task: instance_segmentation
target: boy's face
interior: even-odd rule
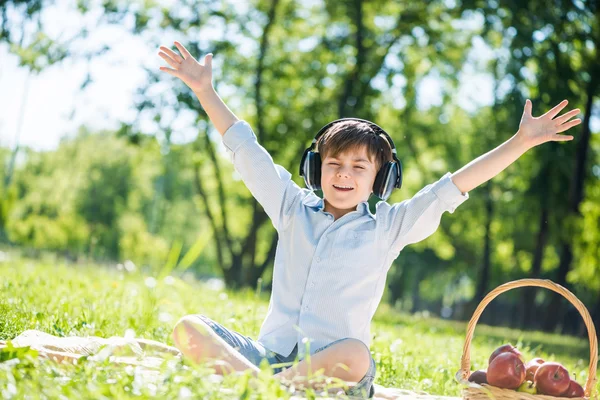
[[[365,146],[358,149],[346,151],[337,155],[337,157],[326,156],[322,161],[321,185],[325,201],[325,210],[334,214],[337,218],[348,212],[356,210],[356,206],[363,201],[367,201],[372,191],[374,181],[377,173],[376,164],[369,159]],[[345,187],[350,189],[342,189]]]

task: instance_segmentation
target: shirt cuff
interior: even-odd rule
[[[256,137],[250,126],[246,121],[242,120],[238,120],[231,126],[227,130],[224,134],[222,139],[224,144],[227,149],[233,153],[235,153],[242,144],[247,140]]]
[[[461,204],[469,198],[469,193],[462,193],[454,183],[450,177],[451,173],[447,172],[434,186],[433,190],[437,197],[445,203],[448,207],[448,210],[451,214]]]

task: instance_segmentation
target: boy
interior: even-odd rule
[[[291,174],[273,161],[265,149],[256,142],[256,137],[247,123],[238,119],[221,100],[212,87],[212,54],[205,55],[203,64],[198,63],[180,43],[175,42],[180,55],[161,45],[159,54],[172,68],[159,68],[180,79],[193,90],[210,119],[223,137],[223,141],[246,185],[265,210],[280,236],[274,265],[272,292],[268,312],[257,341],[230,330],[202,315],[186,316],[179,321],[174,330],[175,343],[185,356],[197,362],[219,358],[223,362],[216,366],[218,373],[224,373],[228,367],[240,372],[249,369],[256,375],[262,358],[273,364],[302,360],[291,368],[274,368],[276,378],[302,378],[323,367],[324,375],[355,383],[348,392],[349,395],[373,395],[375,364],[370,354],[370,322],[382,296],[387,271],[404,246],[424,239],[436,231],[443,211],[452,212],[468,198],[468,192],[498,174],[527,150],[543,142],[573,140],[572,136],[557,135],[579,123],[580,119],[568,120],[580,112],[576,109],[553,119],[567,104],[566,99],[538,119],[531,116],[531,102],[527,99],[518,132],[503,144],[473,161],[453,174],[447,173],[439,181],[427,186],[409,200],[391,205],[382,200],[376,205],[376,216],[369,212],[367,200],[379,183],[376,178],[381,167],[395,164],[393,144],[378,126],[368,121],[349,119],[333,122],[317,141],[321,168],[316,184],[305,177],[307,184],[323,187],[323,200],[309,190],[298,187],[291,179]],[[401,172],[398,165],[392,187],[400,187]],[[306,341],[311,345],[306,353]]]

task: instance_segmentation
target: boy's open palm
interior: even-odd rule
[[[523,114],[517,134],[523,137],[531,147],[550,141],[568,141],[573,139],[573,136],[567,135],[558,135],[563,132],[581,123],[580,119],[569,120],[580,112],[579,108],[572,110],[556,118],[557,114],[568,104],[568,100],[564,100],[556,106],[538,118],[532,116],[532,102],[528,99],[525,104]]]
[[[168,73],[180,79],[195,92],[200,92],[212,88],[212,53],[207,54],[204,59],[204,65],[200,64],[188,51],[181,43],[175,41],[174,43],[182,55],[180,55],[165,46],[160,46],[161,52],[157,53],[173,68],[163,67],[159,69]]]

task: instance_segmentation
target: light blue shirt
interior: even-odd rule
[[[382,201],[377,203],[375,215],[370,212],[367,202],[358,203],[357,209],[335,220],[332,214],[324,211],[324,201],[308,189],[299,187],[285,168],[274,163],[271,156],[257,141],[256,137],[247,121],[238,121],[227,130],[223,137],[223,142],[231,156],[235,168],[252,194],[263,207],[278,233],[279,239],[276,250],[272,282],[272,291],[267,315],[261,327],[258,339],[266,348],[285,356],[289,355],[297,343],[300,358],[305,357],[305,340],[310,342],[310,353],[338,339],[355,338],[371,346],[370,323],[383,295],[387,273],[393,261],[405,246],[425,239],[437,230],[441,216],[446,211],[452,212],[469,196],[460,192],[447,173],[438,181],[425,187],[412,198],[392,205]]]

